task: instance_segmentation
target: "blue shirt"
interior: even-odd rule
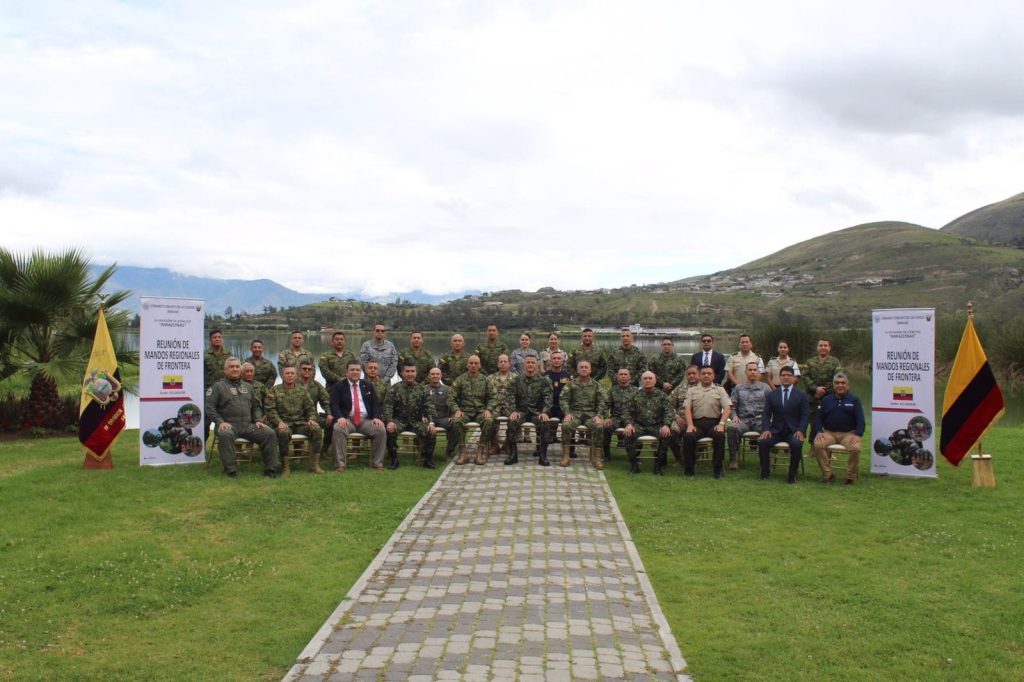
[[[851,393],[848,393],[840,399],[831,392],[822,398],[816,417],[815,432],[824,430],[836,432],[853,432],[858,436],[862,436],[865,430],[865,419],[862,405],[859,399]]]

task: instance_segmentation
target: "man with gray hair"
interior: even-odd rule
[[[238,475],[234,440],[239,437],[259,445],[264,462],[264,476],[277,479],[279,465],[278,444],[274,430],[263,423],[263,409],[255,396],[252,385],[241,379],[241,363],[238,358],[231,356],[224,361],[224,377],[206,389],[205,403],[207,416],[215,426],[219,451],[225,474],[234,479]]]
[[[829,459],[828,445],[840,444],[848,451],[848,464],[844,485],[852,485],[857,481],[859,472],[859,457],[861,446],[861,438],[865,430],[865,418],[861,401],[849,391],[849,380],[846,374],[841,371],[833,375],[832,390],[821,399],[820,407],[815,418],[815,435],[812,446],[812,452],[817,460],[823,476],[823,483],[832,483],[835,478]]]

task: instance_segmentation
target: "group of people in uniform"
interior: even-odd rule
[[[736,469],[744,434],[756,433],[762,479],[770,477],[770,452],[783,441],[790,447],[789,482],[795,482],[805,440],[809,438],[825,482],[835,481],[827,446],[840,443],[850,455],[844,483],[856,483],[864,414],[859,400],[849,392],[849,381],[826,338],[818,340],[816,356],[798,365],[784,339],[767,363],[753,350],[753,338],[741,334],[738,351],[727,356],[715,349],[713,335],[702,334],[700,350],[688,357],[676,354],[671,337],[661,339],[661,351],[650,358],[635,345],[631,330],[621,329],[619,346],[610,350],[595,346],[593,329],[583,329],[578,346],[567,352],[560,347],[560,336],[552,332],[543,351],[534,350],[530,333],[521,333],[518,348],[508,349],[494,324],[487,326],[486,339],[470,353],[461,334],[451,335],[450,350],[436,359],[424,346],[422,332],[412,331],[407,348],[398,351],[381,323],[357,353],[347,350],[345,332],[333,332],[330,348],[316,360],[304,347],[303,332],[291,332],[289,348],[279,352],[277,366],[264,356],[264,343],[256,338],[245,361],[228,356],[220,330],[212,330],[206,358],[207,420],[216,426],[223,466],[229,476],[236,476],[234,438],[244,438],[260,444],[266,476],[288,473],[287,449],[294,433],[309,438],[311,472],[323,473],[322,459],[331,455],[334,471],[345,472],[348,437],[357,433],[371,441],[371,467],[398,469],[398,438],[403,431],[415,434],[421,449],[423,466],[433,469],[437,434],[446,433],[446,456],[461,466],[472,461],[466,438],[471,427],[481,431],[473,462],[483,466],[490,454],[505,454],[504,465],[518,464],[520,433],[530,424],[537,434],[536,463],[549,467],[548,448],[561,434],[561,466],[570,466],[576,443],[587,443],[592,467],[603,469],[616,433],[628,454],[631,473],[639,473],[640,438],[655,439],[654,473],[663,474],[671,450],[686,476],[695,476],[697,450],[703,439],[711,438],[712,476],[722,478],[725,467]],[[505,436],[499,440],[499,423],[505,423]],[[314,378],[318,366],[325,384]]]

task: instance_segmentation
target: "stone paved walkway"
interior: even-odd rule
[[[449,466],[408,517],[300,656],[285,680],[685,680],[685,663],[661,613],[641,563],[603,475],[578,458],[569,469],[539,467],[528,453],[518,465],[506,467],[493,456],[486,466]]]

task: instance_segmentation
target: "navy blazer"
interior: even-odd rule
[[[350,385],[347,378],[339,381],[332,386],[330,405],[331,413],[335,420],[343,418],[348,419],[352,408],[352,401]],[[361,398],[365,407],[364,419],[382,419],[382,406],[374,388],[373,384],[361,378],[359,384]]]
[[[711,350],[711,361],[710,366],[715,370],[715,376],[714,380],[716,384],[721,384],[725,378],[726,374],[726,358],[723,354],[716,350]],[[691,356],[690,364],[702,367],[704,353],[702,349]]]
[[[768,394],[762,418],[762,431],[769,431],[775,436],[787,430],[791,433],[806,432],[809,418],[809,403],[805,392],[794,386],[790,387],[789,400],[783,406],[782,387],[780,386]]]

